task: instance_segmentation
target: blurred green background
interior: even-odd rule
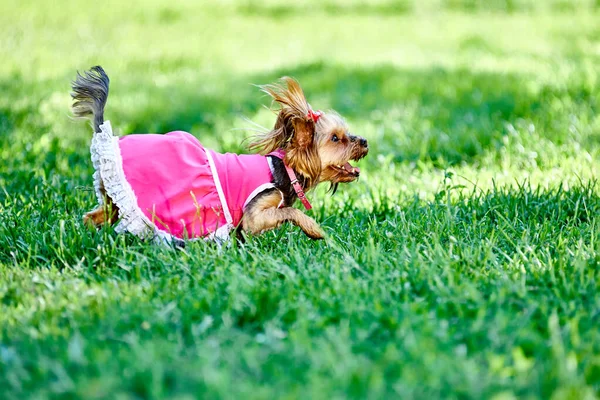
[[[193,2],[187,1],[131,3],[126,7],[119,2],[89,3],[68,0],[58,4],[40,1],[5,4],[0,21],[2,51],[0,117],[3,158],[20,166],[26,154],[13,150],[29,146],[36,159],[47,155],[52,146],[80,155],[90,139],[87,129],[66,119],[69,107],[68,84],[75,72],[100,63],[112,78],[111,95],[106,115],[122,133],[188,130],[212,146],[227,150],[241,150],[241,141],[253,132],[231,129],[248,127],[243,117],[269,127],[273,116],[262,107],[268,103],[252,85],[270,82],[285,74],[299,78],[311,103],[318,108],[332,108],[345,115],[355,132],[369,138],[373,147],[365,166],[391,171],[390,161],[403,169],[422,162],[436,167],[463,166],[469,179],[489,180],[492,174],[470,173],[470,167],[515,170],[508,181],[532,175],[543,184],[557,180],[558,174],[537,174],[557,167],[585,175],[593,168],[599,135],[596,90],[600,35],[596,1],[334,1],[316,2],[255,1]],[[50,172],[74,167],[61,156],[45,169]]]
[[[0,1],[0,397],[11,398],[279,398],[539,398],[572,399],[597,398],[600,391],[600,283],[598,175],[600,171],[600,0],[579,0],[229,1],[5,1]],[[253,84],[269,83],[286,74],[298,79],[314,109],[335,109],[347,119],[352,131],[370,140],[370,155],[359,163],[362,178],[331,197],[321,187],[311,197],[315,216],[331,237],[325,242],[310,242],[290,226],[220,251],[200,243],[175,251],[114,234],[111,229],[89,230],[80,224],[82,214],[94,207],[89,126],[70,120],[70,83],[76,72],[101,64],[112,80],[106,115],[119,134],[187,130],[218,151],[242,151],[255,123],[269,127],[275,122],[267,100]]]

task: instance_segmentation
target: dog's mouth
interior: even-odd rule
[[[331,183],[330,190],[334,195],[338,187],[339,183],[349,183],[355,181],[359,178],[361,170],[357,167],[354,167],[349,161],[358,161],[366,156],[368,152],[368,148],[362,147],[359,152],[354,154],[353,153],[348,162],[328,165],[322,172],[320,180],[322,182],[327,181]]]
[[[331,165],[330,167],[337,172],[340,173],[350,176],[358,177],[360,174],[360,168],[352,166],[349,162],[344,163],[346,164],[340,165]]]

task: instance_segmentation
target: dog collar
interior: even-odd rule
[[[289,177],[291,182],[292,187],[293,187],[298,198],[302,203],[304,207],[308,210],[312,209],[312,206],[306,197],[305,193],[297,178],[295,173],[291,167],[287,166],[284,161],[284,166]],[[285,154],[286,153],[282,150],[279,149],[266,155],[271,156],[275,156],[283,161]]]
[[[302,187],[299,182],[293,169],[284,164],[285,168],[288,175],[291,181],[291,183],[298,197],[307,210],[313,209],[305,194]]]

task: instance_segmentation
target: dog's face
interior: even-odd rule
[[[315,142],[320,160],[321,166],[320,182],[330,182],[334,188],[338,183],[345,183],[354,181],[359,177],[360,169],[351,165],[349,161],[358,161],[367,155],[368,151],[368,145],[367,140],[362,137],[351,134],[344,120],[338,115],[334,113],[324,113],[319,119],[315,127]]]
[[[308,103],[298,82],[290,78],[284,77],[279,84],[261,86],[262,90],[273,98],[281,107],[273,130],[257,137],[250,147],[259,151],[265,155],[280,148],[286,152],[284,162],[302,176],[306,191],[321,182],[330,182],[334,193],[339,183],[352,182],[359,177],[360,169],[351,165],[349,161],[356,161],[366,156],[368,152],[368,145],[366,139],[350,133],[346,124],[342,118],[334,112],[314,112]]]

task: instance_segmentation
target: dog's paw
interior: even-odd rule
[[[325,235],[325,234],[321,227],[314,221],[311,222],[311,223],[306,226],[302,228],[305,234],[310,238],[314,240],[324,239]]]

